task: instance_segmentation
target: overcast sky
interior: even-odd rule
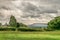
[[[27,24],[40,23],[46,23],[50,21],[52,19],[57,16],[60,16],[60,0],[0,0],[0,22],[4,23],[8,22],[11,15],[14,15],[19,23],[20,22]]]

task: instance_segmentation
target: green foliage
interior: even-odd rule
[[[9,23],[11,27],[17,27],[17,22],[14,16],[11,16],[10,19]]]
[[[15,31],[15,28],[0,28],[0,31]]]
[[[18,24],[17,22],[17,27],[15,28],[19,28],[20,26],[19,22]]]
[[[6,23],[3,25],[9,27],[9,24]]]
[[[54,29],[52,30],[56,29],[59,30],[60,28],[60,16],[56,17],[52,20],[49,22],[48,23],[48,29]]]
[[[13,15],[12,17],[11,15],[9,23],[11,27],[15,27],[16,28],[16,32],[17,31],[19,27],[26,27],[28,26],[22,23],[18,23]]]
[[[18,31],[37,31],[37,30],[29,28],[18,28]]]
[[[2,23],[0,23],[0,26],[2,26]]]
[[[28,26],[22,23],[20,23],[20,27],[26,27]]]
[[[22,27],[18,28],[18,31],[45,31],[47,29],[39,28],[31,28],[25,27]]]

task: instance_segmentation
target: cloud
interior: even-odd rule
[[[22,22],[27,24],[38,23],[36,22],[42,23],[46,23],[55,17],[59,15],[60,15],[58,10],[60,10],[60,0],[7,0],[3,1],[5,0],[0,0],[0,19],[1,17],[0,21],[5,22],[6,22],[9,21],[10,15],[14,15],[16,18],[18,22]],[[3,17],[3,18],[2,19],[2,17]],[[6,21],[6,20],[7,20],[8,21]]]

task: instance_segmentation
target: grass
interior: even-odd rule
[[[9,31],[11,32],[7,31],[1,31],[0,34],[0,40],[60,40],[60,31],[56,31],[44,32],[17,32]]]

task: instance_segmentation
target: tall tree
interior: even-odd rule
[[[60,31],[60,16],[56,17],[52,20],[49,22],[48,23],[48,28],[51,29],[59,29]]]
[[[14,16],[12,16],[11,15],[10,20],[9,22],[10,26],[15,27],[17,27],[17,22]]]

